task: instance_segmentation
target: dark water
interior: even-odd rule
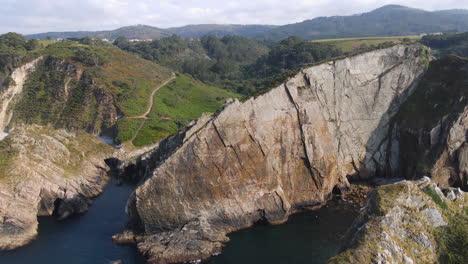
[[[357,215],[356,211],[345,209],[342,201],[332,200],[329,204],[316,211],[309,212],[292,215],[287,223],[279,226],[269,226],[261,225],[234,233],[230,235],[231,241],[223,251],[223,253],[204,263],[209,264],[269,264],[273,263],[282,264],[321,264],[338,253],[340,241],[342,237]]]
[[[126,219],[124,210],[125,204],[134,187],[130,186],[117,186],[112,182],[105,189],[102,195],[97,198],[88,212],[84,215],[60,222],[56,221],[50,217],[41,217],[39,221],[39,237],[28,246],[9,252],[0,252],[0,264],[106,264],[114,260],[123,260],[124,264],[145,264],[144,259],[137,253],[136,248],[114,245],[111,240],[111,236],[123,230]],[[292,215],[287,224],[276,226],[258,226],[231,234],[231,241],[224,250],[222,254],[211,259],[205,264],[254,264],[271,263],[306,264],[323,263],[338,252],[339,240],[354,219],[356,214],[340,206],[337,201],[332,201],[326,206],[316,211]]]
[[[107,264],[111,261],[121,259],[126,264],[140,264],[145,263],[142,257],[138,255],[136,249],[130,247],[115,245],[112,243],[111,236],[116,233],[123,231],[126,218],[124,210],[126,202],[134,187],[125,185],[117,186],[113,183],[109,183],[105,189],[102,195],[97,198],[86,214],[63,221],[57,221],[50,217],[39,217],[39,235],[37,239],[27,246],[10,252],[0,252],[0,264]]]

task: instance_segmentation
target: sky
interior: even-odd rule
[[[387,4],[398,4],[427,10],[458,9],[468,9],[468,0],[316,0],[1,0],[0,9],[0,33],[15,32],[26,34],[56,31],[101,30],[113,29],[123,26],[142,24],[164,28],[194,24],[205,24],[209,23],[226,24],[263,24],[280,25],[299,22],[321,16],[348,15],[367,12]]]

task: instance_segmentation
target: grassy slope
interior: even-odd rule
[[[143,126],[133,141],[134,146],[141,146],[153,143],[175,132],[192,120],[196,119],[203,113],[213,113],[222,105],[227,98],[239,97],[239,95],[214,87],[192,79],[185,75],[179,75],[176,79],[160,89],[155,95],[154,100],[154,106]],[[128,129],[128,133],[121,134],[127,136],[119,139],[123,142],[131,139],[132,132],[137,130],[142,121],[138,120],[123,119],[119,123],[127,122],[132,129]]]
[[[85,45],[74,42],[69,42],[65,43],[55,43],[47,45],[46,48],[32,52],[29,56],[41,56],[39,55],[51,56],[71,61],[83,70],[91,72],[96,80],[109,92],[116,96],[118,105],[123,114],[127,116],[137,115],[144,113],[148,105],[147,99],[155,87],[163,82],[171,76],[171,70],[153,63],[111,46],[103,47],[97,47]],[[106,58],[107,62],[102,66],[90,66],[76,61],[76,54],[78,50],[83,50],[95,52]]]
[[[117,94],[118,98],[118,105],[120,109],[125,116],[131,116],[143,114],[146,110],[148,106],[148,98],[156,86],[159,85],[171,77],[171,71],[168,69],[146,60],[142,59],[116,48],[110,48],[107,50],[111,57],[111,62],[104,66],[104,77],[99,80],[107,86],[112,88]]]
[[[366,45],[368,46],[381,44],[385,42],[392,42],[396,44],[401,43],[404,38],[408,38],[413,41],[419,40],[421,38],[418,36],[400,36],[396,37],[375,37],[353,38],[329,39],[316,40],[312,42],[328,43],[333,45],[340,49],[344,52],[351,52],[358,49],[362,45]]]
[[[113,120],[95,120],[108,112],[103,105],[116,105],[124,116],[131,116],[143,114],[148,106],[148,99],[155,87],[159,85],[171,77],[171,70],[133,55],[111,46],[92,46],[80,44],[76,42],[57,43],[50,43],[44,48],[30,52],[26,56],[32,59],[39,56],[44,56],[45,60],[26,82],[22,97],[18,102],[15,112],[20,121],[45,125],[52,124],[56,127],[63,127],[77,129],[90,128],[94,131],[99,131],[101,123],[108,124],[114,122]],[[99,65],[84,63],[78,55],[84,52],[102,57],[104,62]],[[61,66],[60,59],[73,64],[77,70],[83,72],[81,80],[67,82],[77,74],[72,70],[65,71]],[[65,83],[68,83],[69,92],[70,96],[66,99],[64,92]],[[118,126],[125,133],[129,129],[125,123]],[[103,98],[103,94],[109,95]]]

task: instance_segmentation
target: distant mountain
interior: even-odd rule
[[[282,39],[292,36],[298,36],[306,40],[332,38],[357,37],[388,36],[417,35],[424,33],[455,31],[461,32],[468,31],[468,10],[460,9],[445,10],[432,12],[398,5],[387,5],[367,13],[357,15],[347,16],[320,17],[298,23],[281,26],[263,25],[250,25],[212,24],[190,25],[165,29],[143,25],[123,27],[115,30],[101,31],[55,32],[27,35],[26,39],[35,38],[43,39],[47,37],[56,38],[85,37],[85,36],[112,39],[122,36],[131,39],[157,39],[175,34],[188,38],[197,38],[209,34],[220,36],[235,35],[267,39]]]
[[[348,16],[321,17],[293,24],[278,27],[259,35],[263,38],[270,38],[281,39],[293,35],[301,37],[305,39],[321,39],[332,38],[355,37],[389,36],[416,35],[424,33],[428,33],[450,31],[468,31],[468,10],[449,10],[432,12],[396,5],[388,5],[366,13],[358,15]]]
[[[275,27],[276,26],[262,25],[231,25],[209,24],[203,24],[199,25],[190,25],[165,29],[144,25],[138,25],[119,28],[115,30],[99,31],[87,31],[65,32],[51,32],[27,35],[25,36],[28,40],[32,38],[43,39],[49,37],[53,39],[62,38],[77,38],[88,37],[113,39],[122,36],[128,39],[158,39],[175,34],[187,38],[197,38],[208,34],[217,36],[234,35],[239,35],[249,37],[253,37],[265,32]]]
[[[209,24],[201,24],[199,25],[190,25],[179,27],[171,28],[167,29],[168,32],[184,37],[193,38],[197,38],[207,34],[212,35],[220,36],[231,35],[239,35],[247,37],[254,37],[268,31],[278,26],[266,25],[238,25],[230,24],[232,25]]]
[[[79,38],[86,37],[114,39],[121,36],[125,37],[128,39],[157,39],[171,35],[163,29],[155,27],[144,25],[137,25],[133,26],[122,27],[114,30],[98,31],[86,31],[64,32],[51,32],[35,34],[27,35],[24,37],[27,39],[35,38],[40,39],[44,39],[49,37],[53,39],[62,38]]]

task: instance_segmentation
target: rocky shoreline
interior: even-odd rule
[[[92,198],[99,195],[109,180],[108,167],[104,160],[113,152],[113,148],[105,145],[92,135],[83,132],[75,133],[70,133],[63,130],[54,130],[50,128],[33,125],[31,126],[17,126],[6,139],[12,154],[9,158],[7,167],[2,168],[0,180],[0,250],[10,250],[25,245],[36,237],[38,227],[37,216],[52,216],[62,219],[86,212],[92,202]]]

